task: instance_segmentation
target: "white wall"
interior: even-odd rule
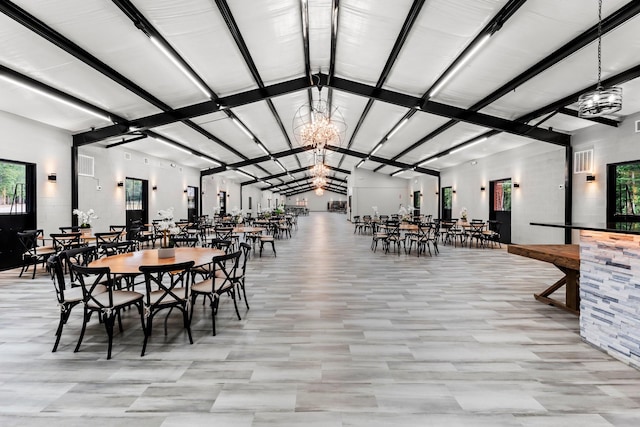
[[[408,180],[409,194],[410,199],[408,203],[410,207],[413,207],[413,198],[412,198],[414,191],[420,191],[422,194],[420,206],[421,206],[420,211],[422,215],[432,215],[433,218],[439,218],[438,201],[438,182],[438,178],[430,175],[422,175]]]
[[[407,179],[391,177],[387,175],[377,173],[360,168],[354,168],[348,179],[348,194],[352,194],[352,209],[351,213],[352,217],[357,215],[361,216],[374,214],[372,207],[376,206],[380,215],[386,214],[388,215],[397,213],[401,205],[405,206],[411,203],[409,196],[409,185]]]
[[[540,142],[533,142],[520,148],[506,151],[477,160],[477,164],[473,165],[469,162],[441,171],[441,187],[451,186],[456,192],[453,196],[453,217],[458,217],[462,208],[467,208],[469,218],[488,219],[489,209],[489,181],[509,178],[520,184],[520,188],[512,188],[511,238],[512,242],[521,244],[564,243],[564,230],[537,226],[531,226],[530,222],[564,223],[564,205],[565,189],[559,187],[564,184],[565,153],[564,148]],[[486,191],[481,191],[481,186],[485,187]]]
[[[35,163],[37,172],[36,184],[37,198],[37,227],[43,229],[46,235],[59,231],[58,226],[71,223],[71,155],[72,137],[68,132],[17,116],[0,111],[0,158],[7,160]],[[47,177],[49,173],[57,173],[57,183],[48,182]]]
[[[125,188],[116,186],[118,181],[124,181],[126,177],[148,180],[149,192],[149,221],[155,219],[159,210],[173,207],[175,219],[187,218],[187,196],[184,190],[189,186],[200,187],[199,181],[200,171],[193,168],[174,164],[168,160],[156,158],[143,153],[119,147],[108,149],[97,146],[87,146],[79,148],[79,154],[87,155],[95,158],[95,177],[79,176],[79,209],[85,211],[91,208],[95,210],[99,218],[93,221],[92,228],[96,231],[108,231],[110,225],[125,225]],[[130,154],[130,160],[125,160],[125,153]],[[152,186],[157,186],[157,190],[153,191]],[[96,189],[99,184],[103,189]]]

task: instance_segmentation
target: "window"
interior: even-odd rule
[[[0,214],[11,214],[24,213],[28,212],[27,207],[27,182],[26,184],[27,165],[13,162],[0,161]]]
[[[511,211],[511,200],[512,184],[510,179],[506,180],[497,181],[494,183],[493,200],[493,211],[503,211],[507,212]]]
[[[125,187],[126,191],[126,210],[143,210],[143,181],[141,180],[127,178]]]
[[[640,222],[640,161],[633,161],[620,164],[616,164],[608,165],[608,196],[607,219],[610,222]]]

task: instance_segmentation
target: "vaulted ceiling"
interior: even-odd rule
[[[621,112],[594,121],[577,118],[577,95],[595,87],[597,76],[598,0],[266,0],[16,0],[0,2],[0,92],[0,109],[72,132],[75,145],[121,146],[229,177],[288,195],[310,190],[309,169],[314,160],[310,151],[298,143],[293,131],[293,120],[300,106],[322,99],[338,111],[347,126],[340,144],[329,147],[325,161],[330,170],[327,191],[346,193],[346,176],[356,167],[407,178],[422,174],[437,174],[438,170],[532,142],[568,146],[571,133],[588,126],[616,126],[624,117],[640,110],[640,66],[637,53],[640,49],[640,1],[604,0],[602,7],[602,78],[605,84],[621,85],[625,96]]]

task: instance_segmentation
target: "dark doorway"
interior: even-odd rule
[[[36,164],[0,160],[0,269],[12,268],[21,264],[21,255],[23,251],[17,237],[17,231],[37,229],[36,218]],[[46,185],[57,185],[53,180]],[[51,233],[56,230],[44,230]]]
[[[126,222],[129,227],[133,221],[134,222],[144,224],[148,224],[148,181],[134,178],[126,178],[125,183],[125,196]]]
[[[421,205],[420,207],[421,201],[421,192],[419,191],[414,191],[413,194],[413,216],[419,216],[421,211],[420,212]]]
[[[489,207],[489,220],[499,222],[500,242],[509,244],[511,241],[511,211],[512,189],[512,183],[510,178],[505,179],[490,181],[490,189],[491,199]]]
[[[187,189],[187,217],[189,221],[196,222],[198,215],[198,187],[188,186]]]
[[[225,191],[220,191],[218,195],[219,197],[219,202],[220,216],[225,216],[227,213],[227,192]]]
[[[442,196],[441,201],[442,199],[441,219],[446,220],[452,219],[452,200],[453,192],[452,187],[442,187]]]

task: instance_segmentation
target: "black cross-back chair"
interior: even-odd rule
[[[119,314],[123,308],[135,305],[139,311],[143,332],[146,332],[144,319],[143,300],[143,294],[134,291],[120,290],[115,289],[115,282],[108,267],[94,268],[71,264],[71,269],[76,276],[82,287],[84,306],[83,324],[78,342],[74,352],[78,352],[86,330],[86,326],[94,312],[98,313],[104,323],[108,338],[107,360],[111,358],[114,326],[116,317],[119,321],[119,328],[122,333],[122,326]],[[106,287],[106,291],[100,292],[102,286]]]
[[[241,252],[237,251],[232,253],[219,256],[212,257],[212,272],[211,277],[199,282],[193,284],[191,290],[191,316],[193,316],[193,309],[197,296],[202,295],[210,299],[213,335],[216,336],[215,318],[219,305],[219,300],[221,295],[226,293],[232,297],[238,320],[241,320],[235,296],[235,283],[233,279],[236,275],[238,265]]]
[[[155,266],[140,266],[139,270],[143,273],[146,287],[146,292],[144,301],[146,322],[145,336],[141,356],[144,356],[149,336],[151,336],[153,319],[157,313],[165,309],[169,309],[164,324],[166,336],[167,332],[167,321],[174,307],[182,312],[184,327],[187,331],[190,343],[193,344],[191,329],[191,318],[188,312],[189,308],[191,271],[194,261],[188,262]]]
[[[42,263],[44,265],[49,256],[50,256],[56,252],[54,247],[50,246],[38,246],[38,238],[43,235],[43,230],[39,230],[26,230],[22,232],[18,232],[17,236],[23,250],[22,257],[22,268],[19,277],[22,277],[23,273],[33,264],[33,268],[32,279],[35,278],[36,269],[38,264]]]

